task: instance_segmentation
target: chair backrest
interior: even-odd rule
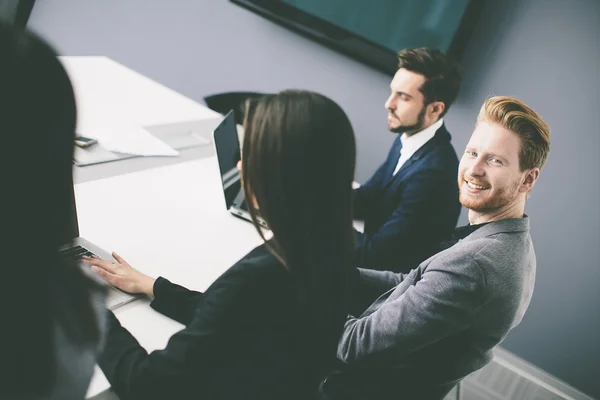
[[[241,125],[243,122],[245,114],[245,101],[248,99],[258,98],[266,94],[265,93],[257,92],[252,92],[240,91],[238,92],[227,92],[211,95],[204,98],[206,105],[211,109],[224,115],[231,110],[234,110],[234,114],[236,123]]]

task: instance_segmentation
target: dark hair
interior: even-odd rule
[[[440,117],[446,113],[456,98],[459,90],[462,79],[458,65],[453,59],[438,50],[425,48],[419,48],[415,49],[407,49],[401,50],[398,54],[398,69],[405,69],[423,75],[426,79],[420,89],[425,98],[425,105],[438,101],[443,102],[445,106],[444,110]]]
[[[0,247],[3,258],[1,300],[5,311],[2,317],[2,340],[5,344],[0,363],[3,383],[0,387],[0,397],[19,398],[43,395],[52,389],[56,379],[55,328],[60,325],[69,340],[80,345],[98,342],[100,335],[97,317],[93,311],[90,290],[101,290],[96,283],[84,275],[77,265],[67,264],[60,259],[58,252],[69,220],[70,198],[73,188],[72,173],[73,144],[76,120],[76,109],[74,95],[68,76],[51,48],[34,35],[0,23],[0,131],[3,149],[0,163],[1,179],[3,187],[1,214],[2,237]]]
[[[307,339],[311,345],[311,353],[319,357],[335,357],[336,344],[347,315],[349,274],[354,264],[354,239],[352,225],[352,187],[355,165],[355,141],[351,124],[342,109],[330,99],[313,92],[291,90],[249,101],[244,126],[245,130],[242,154],[243,186],[248,205],[256,228],[265,239],[256,218],[259,212],[273,233],[273,239],[267,242],[273,252],[288,269],[296,286],[298,299],[306,306],[307,317],[312,323]]]

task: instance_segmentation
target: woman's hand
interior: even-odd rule
[[[92,266],[91,268],[109,283],[117,288],[130,293],[143,293],[149,296],[153,297],[153,286],[156,279],[150,277],[138,271],[132,267],[122,258],[117,254],[113,252],[112,255],[117,261],[113,262],[108,261],[95,256],[93,257],[83,257],[83,262]]]

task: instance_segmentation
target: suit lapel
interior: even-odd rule
[[[401,176],[405,175],[407,171],[411,169],[414,164],[418,164],[418,161],[433,148],[443,141],[450,141],[450,135],[443,124],[436,132],[435,136],[420,148],[405,162],[397,173],[393,176],[393,172],[397,164],[400,154],[400,150],[398,150],[398,155],[394,162],[388,163],[393,165],[388,165],[388,169],[386,176],[386,181],[384,184],[385,189],[394,182],[400,181]]]
[[[426,153],[432,146],[432,140],[418,150],[415,154],[403,164],[397,173],[393,176],[393,168],[390,174],[389,180],[386,182],[385,187],[389,187],[392,183],[401,181],[401,177],[406,174],[406,172],[410,170],[413,165],[417,164],[422,155]],[[395,170],[395,164],[394,167]]]
[[[402,147],[402,143],[399,136],[393,144],[394,148],[387,161],[382,181],[382,187],[385,187],[390,181],[393,177],[393,173],[397,164],[400,154]]]

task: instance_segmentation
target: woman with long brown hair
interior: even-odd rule
[[[148,398],[267,399],[306,399],[314,397],[319,382],[334,365],[338,339],[348,311],[349,278],[353,265],[354,250],[351,201],[355,161],[355,142],[352,128],[346,115],[333,101],[319,94],[303,91],[285,91],[252,101],[247,108],[242,157],[244,191],[257,231],[265,239],[257,219],[258,215],[266,222],[273,236],[251,252],[216,280],[205,293],[192,292],[161,278],[153,279],[136,271],[118,256],[116,265],[96,258],[88,260],[102,276],[117,287],[154,296],[152,307],[166,315],[185,324],[186,328],[173,336],[165,349],[148,354],[111,314],[106,345],[99,364],[116,392],[123,398]]]
[[[42,39],[31,33],[0,23],[0,133],[2,137],[2,153],[0,157],[0,179],[2,183],[0,217],[2,266],[0,298],[2,317],[0,328],[0,399],[22,400],[83,399],[94,371],[95,360],[102,333],[105,291],[102,285],[86,273],[74,262],[65,261],[59,254],[59,249],[71,239],[68,234],[72,211],[73,193],[72,166],[76,121],[76,107],[74,93],[67,74],[53,50]]]

